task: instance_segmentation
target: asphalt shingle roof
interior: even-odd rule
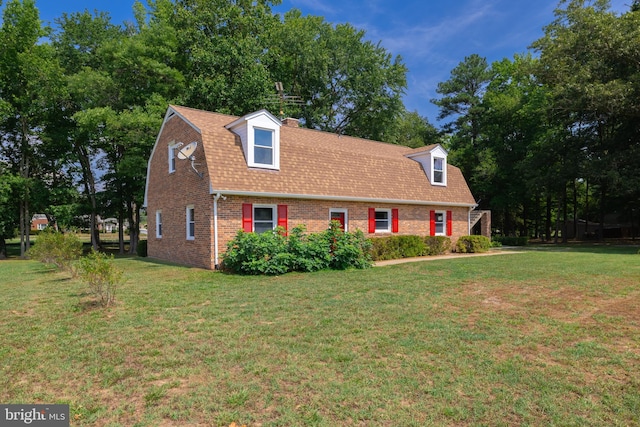
[[[235,121],[238,117],[177,106],[169,106],[201,133],[212,189],[223,192],[256,193],[299,196],[305,195],[314,198],[351,198],[357,200],[403,201],[411,203],[442,203],[474,206],[475,201],[461,172],[456,166],[448,165],[447,187],[431,185],[420,163],[405,156],[430,149],[436,145],[417,149],[391,144],[284,125],[280,129],[280,171],[247,167],[240,138],[225,126]]]

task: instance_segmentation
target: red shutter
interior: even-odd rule
[[[287,205],[278,205],[277,207],[277,211],[278,219],[277,224],[279,227],[283,227],[286,232],[288,228]]]
[[[430,234],[431,236],[435,236],[436,230],[436,224],[435,220],[436,218],[436,214],[434,210],[431,210],[430,213]]]
[[[398,233],[399,231],[399,213],[398,209],[392,209],[392,232],[394,233]]]
[[[369,228],[369,233],[371,234],[375,233],[376,228],[375,213],[375,208],[369,208],[368,218]]]
[[[452,211],[448,210],[446,213],[446,234],[447,236],[451,236],[452,234]]]
[[[252,232],[253,230],[252,212],[253,212],[252,204],[248,203],[244,203],[246,204],[242,204],[242,223],[243,231],[248,232]]]

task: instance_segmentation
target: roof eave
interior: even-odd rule
[[[299,199],[332,201],[357,202],[395,204],[434,206],[465,207],[473,207],[477,205],[474,203],[417,200],[391,199],[370,197],[355,197],[332,195],[296,194],[268,192],[259,192],[235,190],[227,190],[210,188],[210,194],[218,194],[232,196],[270,197],[275,198],[284,198]]]

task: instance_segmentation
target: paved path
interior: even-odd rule
[[[488,251],[490,252],[465,254],[461,253],[452,253],[444,255],[434,256],[429,256],[410,258],[395,259],[393,260],[378,261],[374,262],[374,267],[378,267],[412,262],[429,261],[445,259],[452,259],[473,257],[503,255],[525,253],[525,251],[515,251],[511,250],[498,249]]]

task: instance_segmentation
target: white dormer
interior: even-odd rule
[[[448,153],[443,147],[438,144],[435,145],[428,146],[421,150],[415,150],[413,153],[405,155],[411,159],[417,161],[421,164],[431,184],[438,186],[447,186],[447,159]]]
[[[238,135],[241,139],[247,165],[250,167],[279,170],[280,166],[280,128],[282,124],[277,118],[264,109],[260,111],[246,115],[225,127]]]

